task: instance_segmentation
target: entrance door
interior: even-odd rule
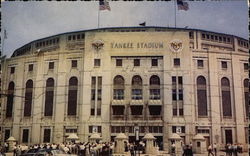
[[[207,149],[210,144],[210,137],[208,136],[204,136],[206,143]]]
[[[225,137],[226,141],[225,139],[226,142],[224,143],[228,144],[228,143],[232,144],[233,143],[232,134],[232,130],[225,130]]]

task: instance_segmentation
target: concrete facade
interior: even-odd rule
[[[129,28],[107,28],[67,33],[33,41],[16,50],[11,57],[2,62],[2,91],[7,93],[9,84],[12,80],[15,84],[12,117],[6,117],[7,97],[3,97],[1,101],[2,105],[1,115],[2,143],[7,132],[21,143],[23,142],[23,129],[28,130],[28,140],[23,143],[32,144],[44,142],[44,129],[50,129],[50,137],[49,142],[54,143],[63,142],[70,133],[76,133],[82,141],[88,141],[88,137],[95,131],[101,135],[104,141],[109,141],[122,131],[132,140],[135,140],[135,129],[139,128],[140,139],[148,132],[152,133],[158,140],[159,145],[166,151],[169,146],[168,138],[174,133],[178,133],[188,145],[197,133],[201,133],[205,138],[208,144],[216,143],[222,147],[226,144],[226,132],[232,132],[232,143],[240,143],[247,147],[248,121],[246,117],[248,113],[245,108],[244,80],[248,79],[248,69],[244,68],[248,62],[248,41],[238,37],[230,35],[191,29],[179,29],[159,27],[131,27]],[[196,78],[202,75],[206,80],[207,110],[207,116],[198,116],[197,87]],[[229,79],[230,85],[231,105],[232,113],[231,117],[223,117],[221,81],[223,77]],[[76,115],[68,115],[68,99],[69,79],[74,76],[78,79]],[[55,83],[52,116],[44,116],[45,106],[46,80],[53,77]],[[26,83],[30,78],[33,82],[31,116],[24,117],[25,89]],[[118,75],[124,77],[124,98],[118,100],[113,98],[114,77]],[[173,91],[172,77],[183,77],[181,87],[183,96],[182,100],[173,101]],[[142,80],[142,98],[132,98],[132,80],[134,75],[139,75]],[[160,98],[151,98],[150,87],[150,79],[154,74],[160,78]],[[94,88],[96,96],[92,100],[92,77],[96,77],[96,86],[98,86],[97,78],[101,77],[101,86]],[[131,106],[142,106],[142,115],[131,115]],[[160,115],[150,115],[149,106],[160,106]],[[113,115],[115,105],[124,107],[123,115]],[[180,65],[174,65],[174,58],[180,58]],[[134,66],[134,59],[140,59],[140,66]],[[100,59],[100,65],[94,66],[94,59]],[[122,66],[116,66],[117,59],[122,60]],[[152,59],[157,59],[157,66],[152,66]],[[72,67],[72,60],[77,60],[77,67]],[[49,69],[49,63],[54,61],[54,69]],[[173,105],[176,105],[177,115],[173,115]],[[226,62],[227,68],[221,68],[221,62]],[[198,60],[202,60],[203,66],[198,66]],[[28,70],[30,64],[33,64],[33,71]],[[15,72],[11,73],[11,67],[15,67]],[[94,114],[90,114],[93,107]],[[183,109],[183,115],[180,114]]]

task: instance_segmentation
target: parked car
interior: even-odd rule
[[[45,150],[46,149],[40,149],[36,148],[38,149],[32,148],[34,149],[30,149],[24,153],[19,156],[34,156],[37,152]]]
[[[39,151],[33,156],[78,156],[74,154],[68,154],[66,153],[62,150],[56,149],[47,149]]]

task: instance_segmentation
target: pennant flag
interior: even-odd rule
[[[105,0],[99,0],[99,10],[109,10],[110,11],[111,10],[109,4],[110,3]]]
[[[178,11],[179,10],[183,10],[187,11],[189,8],[189,6],[187,2],[183,2],[183,0],[177,0]]]
[[[138,24],[141,26],[146,26],[146,22],[144,22],[142,23]]]
[[[4,30],[4,39],[7,39],[7,32],[8,31]]]

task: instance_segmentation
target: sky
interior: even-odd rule
[[[109,1],[111,11],[106,10],[98,11],[99,5],[99,1],[91,1],[87,2],[83,1],[65,2],[34,1],[26,2],[16,1],[8,2],[6,1],[2,3],[1,13],[2,11],[2,18],[1,45],[2,55],[7,55],[9,58],[15,50],[28,43],[35,40],[46,37],[62,33],[83,30],[94,29],[98,28],[98,13],[99,11],[99,28],[108,27],[122,27],[139,26],[140,23],[146,22],[146,26],[150,26],[175,27],[175,2],[171,1],[167,2],[163,1],[143,1],[137,2],[133,1],[128,2],[122,1]],[[176,27],[181,28],[185,27],[229,34],[235,35],[243,38],[248,39],[248,7],[247,0],[223,0],[217,1],[208,0],[204,1],[187,1],[189,6],[189,10],[176,10]],[[7,33],[7,39],[3,39],[4,29]]]

